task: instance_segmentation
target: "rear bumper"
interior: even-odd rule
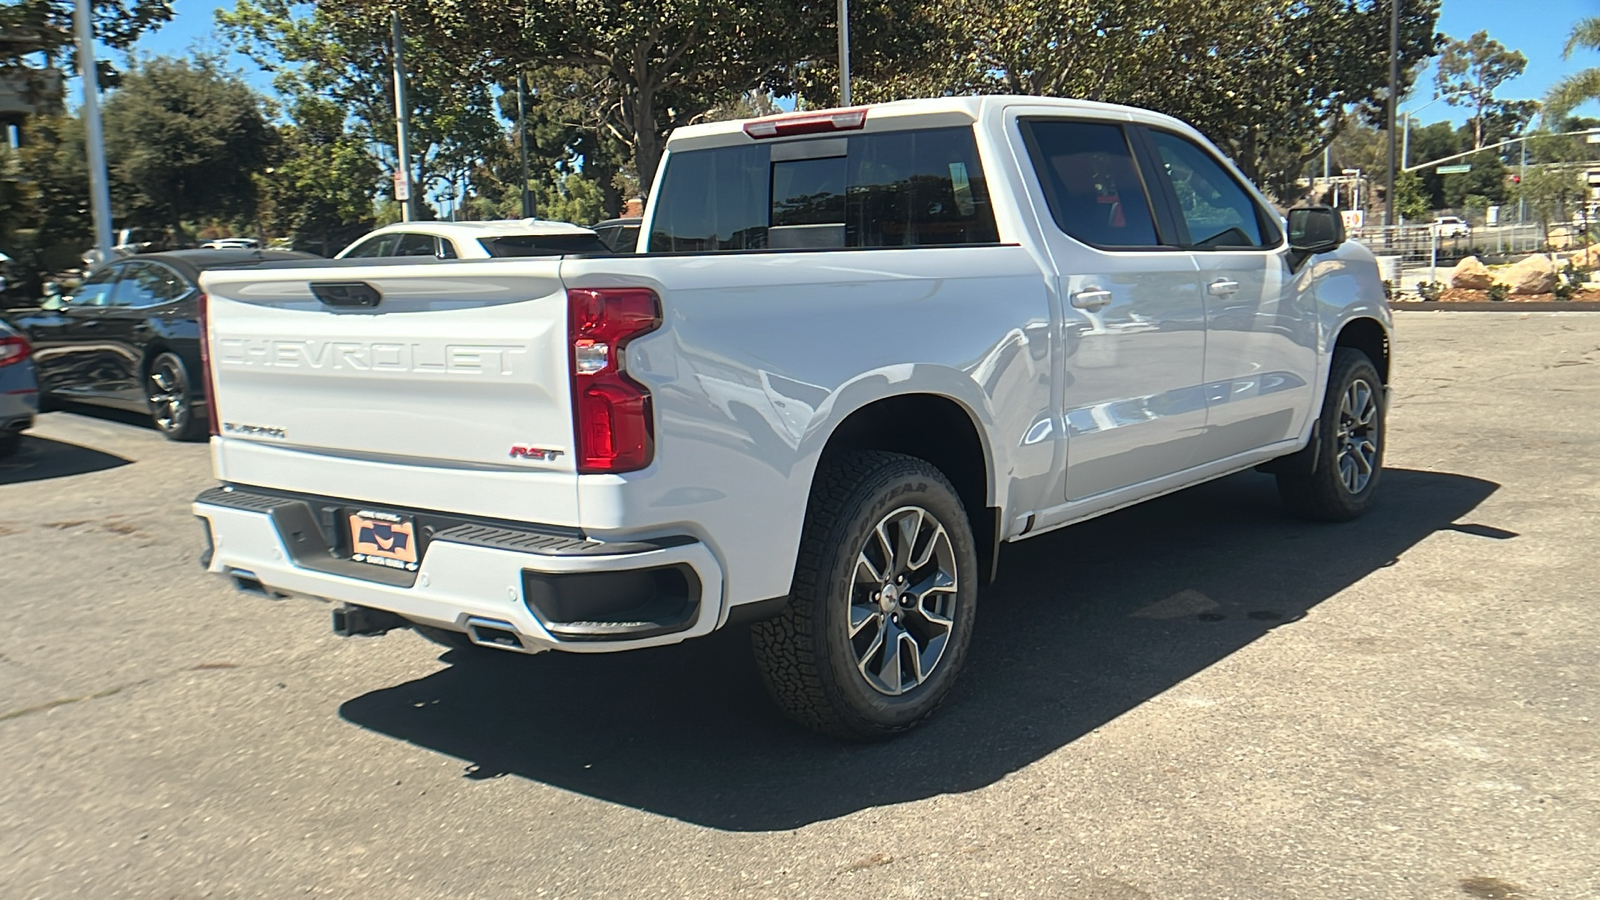
[[[474,523],[442,515],[417,513],[418,531],[427,522],[432,533],[413,574],[352,562],[330,550],[317,520],[324,507],[367,505],[230,488],[205,491],[196,500],[192,510],[205,524],[210,548],[202,559],[209,571],[231,577],[240,587],[268,593],[310,596],[394,613],[416,623],[471,634],[483,628],[514,631],[518,647],[497,641],[492,645],[532,652],[554,649],[576,652],[607,652],[671,643],[709,633],[723,620],[723,577],[721,567],[706,545],[687,537],[609,544],[557,532],[514,529],[502,523]]]

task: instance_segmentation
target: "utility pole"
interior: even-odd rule
[[[1527,158],[1527,146],[1526,135],[1524,135],[1521,145],[1521,150],[1518,182],[1519,206],[1518,226],[1525,225],[1525,192],[1522,188],[1526,178]]]
[[[851,106],[848,0],[838,0],[838,34],[840,81],[840,107]]]
[[[521,177],[521,208],[522,218],[535,218],[534,200],[529,184],[529,160],[527,142],[526,117],[525,109],[526,101],[526,83],[525,72],[519,69],[517,80],[517,100]]]
[[[411,156],[409,141],[409,114],[406,100],[402,26],[397,10],[391,13],[393,52],[393,76],[397,131],[397,194],[405,194],[396,198],[402,203],[402,219],[408,222],[416,218],[415,201],[412,195]]]
[[[108,178],[98,98],[98,82],[94,51],[89,0],[76,0],[74,22],[80,76],[83,83],[84,102],[83,107],[90,180],[90,197],[95,237],[95,245],[100,262],[110,260],[112,241],[112,223],[109,198]]]
[[[1401,0],[1391,0],[1391,25],[1389,83],[1387,115],[1387,131],[1388,169],[1386,179],[1386,190],[1384,226],[1395,225],[1397,160],[1396,131],[1396,115],[1398,100],[1399,74],[1399,8]]]

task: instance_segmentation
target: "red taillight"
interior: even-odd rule
[[[585,474],[627,472],[647,467],[653,458],[653,413],[649,391],[627,376],[621,358],[628,342],[661,326],[660,302],[654,292],[644,288],[619,289],[573,289],[568,291],[570,356],[573,387],[573,408],[578,472]]]
[[[209,297],[202,292],[197,299],[200,353],[202,364],[202,373],[206,386],[206,402],[210,436],[220,435],[217,395],[209,346],[210,342],[209,321]]]
[[[793,136],[863,129],[867,113],[867,107],[813,113],[809,112],[767,117],[746,122],[742,128],[749,137],[756,139]]]
[[[30,358],[31,354],[31,346],[27,340],[20,335],[0,336],[0,367],[21,363]]]

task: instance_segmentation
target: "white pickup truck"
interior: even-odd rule
[[[284,262],[204,274],[216,487],[194,501],[210,542],[205,564],[251,591],[332,599],[341,634],[373,634],[404,627],[463,650],[616,652],[699,637],[734,621],[750,621],[760,671],[775,700],[800,723],[833,735],[875,739],[913,727],[948,693],[968,650],[980,586],[991,577],[1000,546],[1253,466],[1273,472],[1291,509],[1317,519],[1348,520],[1368,507],[1380,478],[1391,322],[1376,264],[1328,209],[1291,210],[1285,222],[1212,145],[1184,123],[1139,109],[1056,99],[996,96],[915,101],[680,128],[670,139],[634,254],[487,259]]]

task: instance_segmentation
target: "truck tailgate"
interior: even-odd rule
[[[221,439],[214,444],[218,473],[224,480],[367,502],[565,525],[577,525],[565,291],[558,277],[559,258],[413,264],[337,264],[207,271],[201,281],[207,300],[207,334]],[[377,292],[376,306],[339,302],[363,293],[362,284]]]

